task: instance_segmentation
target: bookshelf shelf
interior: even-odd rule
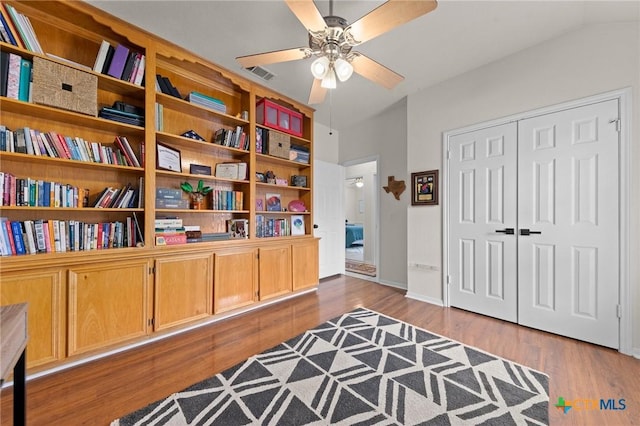
[[[269,132],[279,133],[290,137],[292,143],[295,144],[306,146],[310,146],[312,142],[311,140],[293,135],[276,129],[271,128],[267,126],[257,124],[256,127],[262,128],[271,131]]]
[[[53,164],[57,166],[64,167],[95,169],[115,170],[126,173],[137,174],[144,174],[144,169],[136,167],[81,161],[63,158],[56,158],[45,156],[40,156],[29,154],[6,152],[0,152],[0,160],[10,160],[23,161],[33,163]]]
[[[203,209],[198,210],[192,209],[164,209],[156,208],[156,212],[164,214],[173,213],[173,214],[178,213],[196,214],[200,215],[213,214],[246,214],[251,213],[247,210],[225,210]]]
[[[258,182],[256,184],[257,187],[262,187],[273,191],[282,190],[289,191],[287,190],[294,191],[311,191],[311,188],[302,187],[294,186],[289,186],[273,184]]]
[[[302,163],[282,158],[272,156],[265,154],[260,154],[256,153],[257,160],[261,162],[274,164],[281,165],[285,165],[293,168],[304,169],[310,168],[311,166],[310,164]]]
[[[200,141],[185,137],[164,132],[156,132],[158,139],[165,143],[170,143],[176,147],[197,147],[198,149],[215,150],[222,152],[231,153],[228,155],[249,155],[249,151],[217,144],[210,141]]]
[[[242,125],[240,126],[249,125],[249,121],[211,109],[200,106],[179,98],[160,93],[156,93],[157,102],[161,103],[165,108],[169,108],[178,112],[205,119],[211,119],[218,120],[222,123],[229,125]]]

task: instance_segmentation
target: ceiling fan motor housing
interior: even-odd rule
[[[339,57],[346,58],[352,48],[347,42],[344,36],[344,30],[348,25],[348,21],[342,17],[334,16],[325,16],[324,19],[327,25],[325,31],[313,34],[309,32],[309,46],[315,56],[327,56],[331,61],[335,61]]]

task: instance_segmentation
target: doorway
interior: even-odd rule
[[[350,164],[345,167],[344,194],[345,231],[345,270],[347,274],[353,274],[369,279],[376,279],[378,275],[377,260],[377,221],[377,160]]]
[[[622,276],[626,253],[621,243],[626,227],[624,184],[625,168],[620,159],[627,148],[621,133],[621,99],[600,99],[572,106],[559,107],[517,118],[445,135],[447,202],[445,224],[447,287],[450,305],[539,329],[609,347],[620,348],[624,335],[620,325],[623,295],[629,290]]]

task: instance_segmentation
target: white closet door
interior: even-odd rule
[[[519,121],[518,209],[519,239],[518,250],[519,324],[610,347],[619,348],[619,327],[617,309],[619,295],[618,196],[618,135],[615,122],[618,118],[618,101],[613,100]],[[537,233],[525,235],[527,229]]]
[[[449,292],[452,306],[480,313],[513,322],[517,322],[517,277],[516,230],[517,192],[516,177],[517,151],[517,127],[514,122],[473,132],[454,136],[449,139],[449,177],[450,199],[449,218],[450,230],[449,249],[450,275]]]

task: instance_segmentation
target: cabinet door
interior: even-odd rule
[[[318,285],[319,279],[318,265],[319,261],[318,256],[318,241],[314,239],[310,241],[292,243],[292,256],[293,290],[301,289]]]
[[[259,269],[260,300],[263,300],[288,293],[292,291],[291,247],[289,244],[285,246],[277,246],[264,248],[260,248]]]
[[[239,249],[237,250],[231,250],[217,251],[215,255],[214,278],[214,313],[219,313],[249,305],[255,302],[256,298],[256,280],[257,274],[256,249]]]
[[[0,305],[6,305],[20,303],[28,303],[28,313],[27,318],[28,324],[27,367],[29,368],[65,358],[64,344],[65,328],[65,304],[63,290],[63,274],[61,269],[48,270],[3,274],[1,278],[0,293]]]
[[[119,261],[111,263],[69,268],[69,329],[68,336],[69,356],[148,334],[148,307],[149,263],[146,259],[135,261]]]
[[[156,260],[155,285],[155,307],[154,318],[155,330],[160,330],[183,323],[211,315],[212,311],[213,267],[213,253],[204,253],[202,254],[191,254]]]

